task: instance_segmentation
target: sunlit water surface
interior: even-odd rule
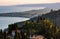
[[[9,24],[13,24],[14,23],[23,21],[28,20],[29,20],[29,18],[25,18],[19,17],[0,17],[0,29],[4,29],[8,27]]]

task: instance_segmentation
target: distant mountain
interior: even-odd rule
[[[46,4],[30,4],[18,5],[6,6],[0,6],[0,13],[4,13],[13,12],[21,12],[31,10],[35,10],[43,8],[55,9],[54,10],[60,9],[60,3],[48,3]]]
[[[16,5],[14,6],[23,7],[42,7],[51,8],[58,9],[56,8],[60,9],[60,3],[49,3],[45,4],[28,4],[20,5]]]
[[[60,9],[60,3],[49,3],[45,4],[30,4],[18,5],[6,6],[0,6],[0,13],[4,13],[13,12],[21,12],[31,10],[35,10],[45,8],[54,9],[55,10]]]
[[[6,13],[0,13],[0,16],[3,16],[6,17],[4,16],[9,17],[30,17],[28,18],[34,17],[38,15],[46,14],[46,13],[50,12],[50,9],[49,8],[45,8],[45,9],[33,10],[22,12],[18,12]]]

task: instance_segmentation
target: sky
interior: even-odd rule
[[[23,4],[36,4],[47,3],[55,3],[60,2],[60,0],[0,0],[0,5],[4,6],[5,5],[12,5]]]

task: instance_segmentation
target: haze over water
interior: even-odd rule
[[[32,10],[44,9],[46,7],[14,7],[9,6],[5,7],[0,7],[0,13],[5,13],[16,12],[22,12]]]

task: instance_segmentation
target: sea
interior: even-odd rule
[[[0,13],[5,13],[18,12],[22,12],[32,10],[44,9],[46,7],[18,7],[14,6],[16,7],[6,6],[0,6]],[[18,22],[20,22],[25,21],[30,19],[30,18],[18,17],[0,17],[0,29],[4,30],[4,29],[8,28],[8,25],[11,24]]]

